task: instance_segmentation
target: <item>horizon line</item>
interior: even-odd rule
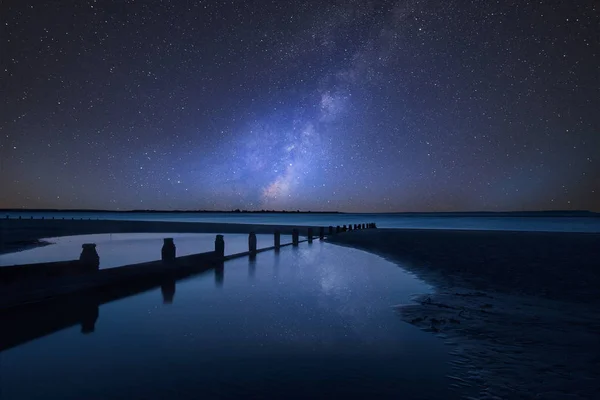
[[[558,209],[546,210],[524,210],[518,211],[514,210],[490,211],[396,211],[380,212],[358,211],[336,211],[272,210],[263,209],[259,210],[246,210],[242,209],[224,210],[183,210],[179,209],[171,210],[149,209],[136,209],[118,210],[83,208],[79,209],[43,208],[0,208],[0,212],[86,212],[109,213],[231,213],[235,214],[240,213],[266,213],[274,214],[278,213],[287,214],[504,214],[560,213],[571,214],[580,214],[584,213],[591,214],[600,214],[599,212],[588,210],[562,210]]]

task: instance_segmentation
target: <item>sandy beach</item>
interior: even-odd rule
[[[436,288],[435,292],[416,295],[412,304],[399,304],[396,309],[403,320],[440,337],[451,348],[454,386],[468,398],[481,399],[594,399],[600,391],[600,385],[595,376],[600,369],[600,293],[600,234],[532,232],[417,230],[377,229],[349,233],[328,238],[329,242],[363,249],[395,262]]]

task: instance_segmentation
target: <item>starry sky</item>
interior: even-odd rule
[[[197,209],[215,210],[246,209],[362,211],[366,212],[584,209],[600,211],[600,5],[594,0],[567,1],[385,0],[242,1],[76,0],[47,1],[7,0],[0,4],[0,208]]]

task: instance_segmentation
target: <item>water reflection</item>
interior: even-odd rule
[[[255,255],[248,258],[248,275],[250,278],[254,278],[256,273],[256,255]]]
[[[163,304],[172,304],[173,302],[174,297],[176,289],[176,283],[174,279],[166,279],[164,283],[161,286],[161,291],[163,298]]]
[[[399,320],[389,306],[407,301],[412,293],[427,291],[427,287],[385,260],[360,251],[338,247],[318,241],[309,246],[305,243],[296,248],[287,247],[278,252],[261,252],[255,260],[244,258],[232,260],[207,273],[181,280],[163,278],[151,287],[141,285],[125,293],[101,293],[91,297],[73,298],[49,308],[15,316],[11,325],[0,315],[0,344],[8,351],[1,352],[0,374],[3,378],[3,395],[7,398],[47,399],[116,398],[152,398],[283,398],[290,399],[323,398],[364,398],[447,399],[443,347],[436,339]],[[228,275],[228,285],[223,287],[225,267]],[[91,335],[82,336],[80,332],[95,332]],[[102,307],[102,319],[98,313],[98,306]]]
[[[90,304],[84,308],[84,311],[81,323],[81,333],[85,334],[89,334],[95,332],[95,324],[98,319],[99,315],[99,308],[98,304]]]
[[[215,278],[215,286],[217,287],[221,287],[223,286],[224,278],[224,263],[220,263],[222,264],[215,266],[215,272],[214,270]]]
[[[25,305],[17,308],[5,310],[0,313],[0,352],[70,327],[80,325],[80,333],[89,334],[94,332],[99,316],[100,299],[94,296],[81,295],[83,296],[70,296],[66,298],[53,300],[42,303]]]

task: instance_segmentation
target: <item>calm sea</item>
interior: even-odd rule
[[[533,217],[497,216],[456,216],[418,215],[412,216],[393,214],[344,214],[264,213],[114,213],[74,212],[5,212],[3,216],[28,218],[32,217],[37,218],[71,218],[123,220],[196,222],[261,224],[324,226],[374,222],[381,228],[454,229],[485,230],[555,231],[586,232],[600,232],[600,217],[549,217],[537,216]]]

